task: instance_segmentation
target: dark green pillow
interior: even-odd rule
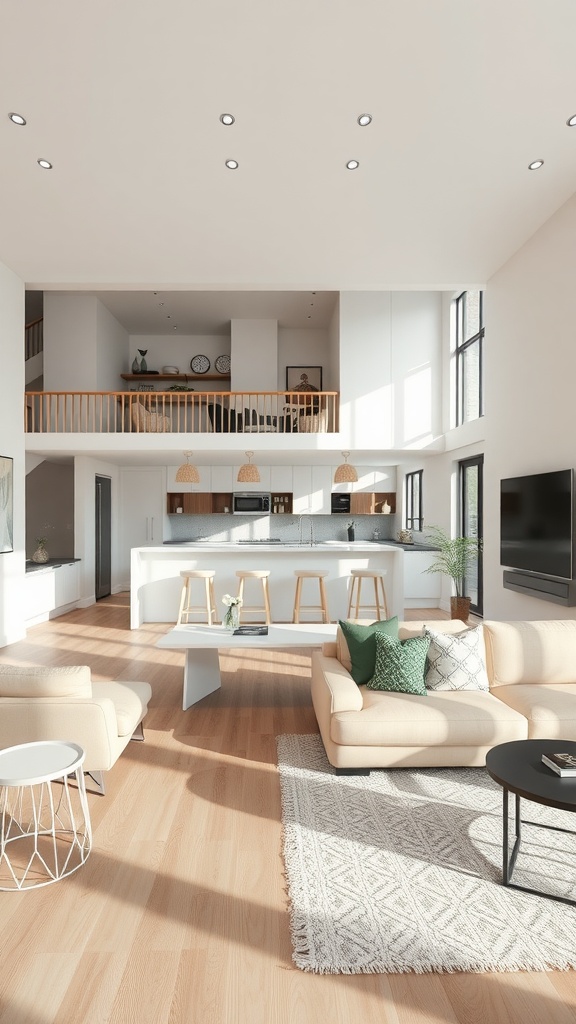
[[[418,695],[427,695],[425,676],[426,658],[430,642],[427,636],[418,636],[402,641],[378,632],[375,637],[376,649],[376,657],[374,674],[366,686],[371,689],[408,693]]]
[[[351,661],[351,676],[358,685],[366,683],[371,679],[374,673],[376,656],[376,633],[384,633],[393,638],[398,639],[398,619],[397,615],[387,620],[377,621],[369,625],[363,625],[345,620],[338,620],[347,643]]]

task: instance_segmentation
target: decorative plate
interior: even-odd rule
[[[230,355],[224,354],[217,357],[215,361],[215,369],[220,373],[225,374],[230,371],[231,364],[231,360]]]
[[[197,354],[191,360],[190,365],[191,369],[194,373],[201,374],[206,373],[210,368],[211,363],[207,356],[201,354]]]

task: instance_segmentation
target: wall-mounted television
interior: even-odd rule
[[[571,581],[573,577],[573,469],[562,470],[501,480],[501,564],[508,567]]]

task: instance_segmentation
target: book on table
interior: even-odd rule
[[[268,635],[268,625],[242,625],[233,631],[233,636],[259,636]]]
[[[552,753],[542,754],[542,762],[559,775],[563,777],[576,777],[576,754],[565,753],[561,752],[556,753]]]

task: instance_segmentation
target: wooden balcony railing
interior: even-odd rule
[[[206,433],[210,434],[261,433],[332,433],[338,431],[338,392],[243,392],[173,391],[123,392],[27,392],[25,396],[25,432],[38,434],[57,433]]]
[[[25,361],[36,355],[43,350],[43,318],[41,317],[25,325]]]

